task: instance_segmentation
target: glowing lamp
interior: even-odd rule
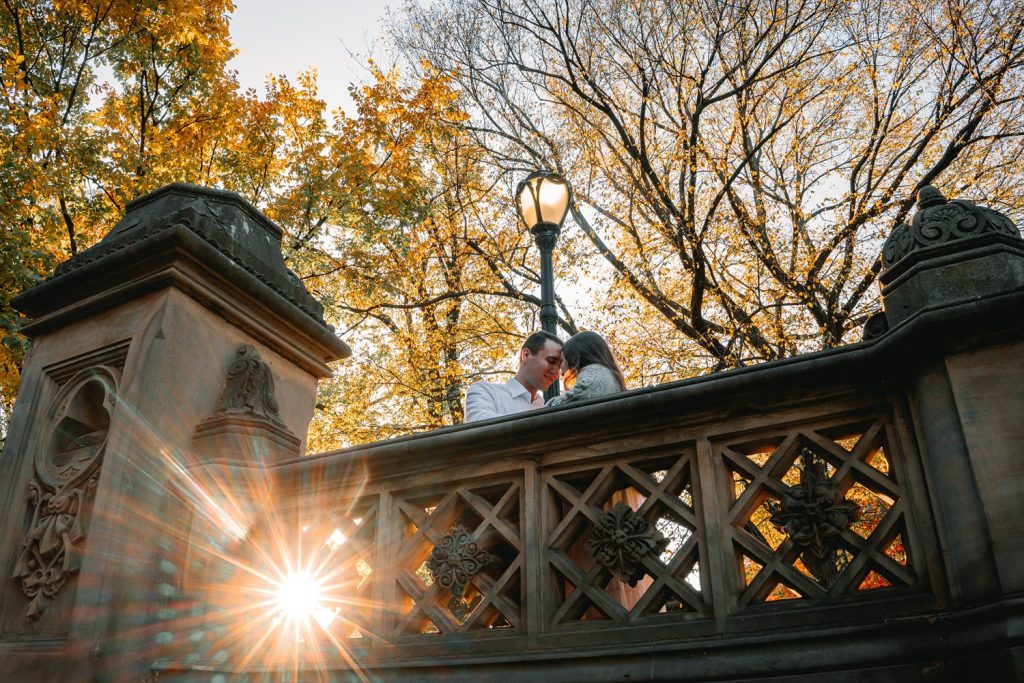
[[[557,173],[545,171],[539,171],[531,174],[518,184],[516,192],[516,204],[520,218],[531,231],[535,231],[541,226],[554,226],[559,229],[566,216],[570,199],[570,187],[566,179]]]
[[[570,203],[571,189],[567,180],[556,172],[538,171],[531,174],[518,184],[515,195],[518,214],[533,235],[541,257],[541,297],[540,318],[542,330],[555,335],[558,318],[555,303],[553,261],[552,254]],[[549,399],[559,395],[559,384],[557,380],[545,391],[545,398]]]

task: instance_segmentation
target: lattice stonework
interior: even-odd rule
[[[665,456],[624,458],[612,463],[569,470],[554,470],[544,474],[544,543],[550,626],[599,621],[620,622],[664,618],[670,614],[705,613],[700,572],[700,519],[693,452]]]
[[[391,632],[396,637],[467,632],[513,633],[524,629],[523,524],[521,517],[523,487],[520,477],[503,481],[482,483],[462,483],[443,492],[398,494],[394,496],[393,520],[397,525],[400,539],[394,571],[397,599]]]
[[[908,503],[896,460],[895,444],[885,416],[866,419],[802,426],[716,443],[714,448],[728,472],[731,502],[727,527],[737,576],[736,595],[739,609],[759,603],[795,599],[813,599],[880,590],[914,589],[918,582],[912,567],[908,531]]]
[[[302,535],[318,546],[316,561],[312,563],[322,588],[322,613],[314,615],[323,627],[331,632],[333,638],[337,640],[349,639],[350,647],[357,646],[374,637],[372,626],[373,608],[376,603],[373,595],[374,575],[378,565],[377,550],[377,538],[379,502],[377,496],[367,496],[343,507],[319,514],[306,528]]]

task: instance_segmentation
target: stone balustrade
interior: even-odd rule
[[[299,455],[322,362],[347,351],[324,327],[318,311],[282,270],[262,281],[253,274],[273,259],[263,231],[259,251],[213,241],[240,240],[263,220],[233,195],[173,185],[175,221],[160,223],[159,195],[137,222],[111,235],[128,244],[69,268],[27,298],[36,337],[0,471],[5,487],[1,559],[12,575],[3,594],[0,666],[21,680],[297,680],[802,680],[823,675],[845,680],[1018,680],[1024,673],[1024,513],[1019,484],[1024,474],[1024,243],[1004,216],[924,190],[913,225],[898,228],[884,250],[883,312],[868,323],[864,341],[843,347],[565,406],[315,455]],[[297,573],[320,585],[312,620],[291,623],[279,593]],[[106,258],[117,267],[78,294],[57,286],[62,278],[79,278]]]

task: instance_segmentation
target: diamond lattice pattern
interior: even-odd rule
[[[512,633],[522,628],[523,583],[521,573],[521,560],[523,544],[520,514],[522,490],[521,481],[515,480],[477,485],[467,484],[442,493],[396,496],[395,507],[401,528],[395,579],[398,598],[393,630],[395,637],[491,630]],[[456,597],[437,580],[431,571],[428,561],[434,548],[442,545],[445,536],[459,527],[467,531],[474,546],[487,554],[490,561],[468,576],[462,594]]]
[[[553,625],[587,621],[623,622],[660,618],[673,613],[705,612],[700,571],[699,514],[695,507],[694,455],[686,453],[666,457],[629,459],[597,467],[552,472],[545,475],[545,546]],[[611,571],[595,560],[587,546],[595,527],[608,510],[623,502],[668,541],[663,550],[646,554],[637,570],[634,585],[615,577]]]
[[[717,450],[729,474],[730,492],[729,528],[738,580],[738,607],[781,600],[820,599],[827,596],[914,587],[917,582],[909,560],[912,554],[907,544],[907,508],[903,486],[892,465],[893,447],[885,417],[868,420],[780,431],[717,446]],[[782,503],[789,494],[788,506]]]
[[[373,496],[341,509],[321,514],[306,524],[303,531],[304,543],[312,543],[318,549],[310,573],[317,578],[321,591],[321,610],[313,617],[337,639],[360,639],[372,637],[371,622],[374,603],[372,576],[377,565],[376,546],[378,500]]]

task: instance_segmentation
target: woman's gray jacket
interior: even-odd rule
[[[575,385],[567,392],[551,399],[546,403],[544,407],[561,405],[565,403],[586,400],[619,392],[623,390],[616,376],[610,369],[598,364],[591,364],[584,367],[578,374]]]

